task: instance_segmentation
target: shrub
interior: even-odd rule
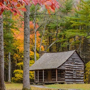
[[[23,70],[21,70],[17,69],[19,70],[14,70],[14,73],[15,77],[12,77],[12,82],[14,82],[21,83],[23,80]],[[34,78],[34,72],[32,71],[30,71],[30,79],[33,80]]]

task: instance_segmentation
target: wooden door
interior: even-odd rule
[[[51,70],[48,70],[48,81],[51,81]]]

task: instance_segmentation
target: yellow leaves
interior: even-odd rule
[[[15,82],[22,82],[23,78],[23,70],[21,70],[17,69],[19,70],[14,70],[15,77],[12,77],[12,81]],[[34,79],[34,72],[32,71],[28,72],[30,73],[30,77],[29,75],[30,79]]]
[[[30,66],[34,64],[35,61],[34,60],[30,60]]]
[[[15,53],[13,57],[14,60],[17,60],[17,58],[20,62],[21,58],[18,54]]]
[[[89,82],[90,72],[90,60],[86,65],[85,71],[86,69],[85,76],[85,82],[88,83]]]
[[[21,62],[16,65],[20,66],[23,66],[23,62]]]
[[[23,78],[23,70],[14,70],[15,77],[12,77],[12,81],[15,82],[21,82]]]
[[[29,78],[32,79],[34,79],[34,71],[31,71],[29,72],[30,74]]]
[[[34,56],[34,52],[32,51],[30,51],[30,57],[33,57]]]

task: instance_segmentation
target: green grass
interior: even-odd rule
[[[18,83],[5,83],[6,87],[6,90],[22,90],[23,85]],[[55,90],[53,89],[45,89],[32,86],[31,85],[31,90]]]
[[[15,90],[16,89],[21,90],[23,85],[18,83],[8,83],[4,84],[6,85],[6,90]]]
[[[51,88],[53,89],[47,89],[39,88],[32,86],[31,87],[32,90],[52,90],[56,89],[54,90],[61,89],[75,89],[86,90],[90,90],[90,84],[54,84],[50,85],[45,85],[46,87]],[[6,90],[22,90],[23,85],[18,83],[6,83]]]
[[[46,87],[59,89],[75,89],[86,90],[90,90],[90,84],[54,84],[50,85],[46,85]]]

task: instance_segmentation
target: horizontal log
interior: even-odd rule
[[[84,79],[84,77],[74,77],[76,78],[66,76],[65,79]]]
[[[66,83],[68,81],[73,81],[71,82],[76,81],[85,81],[82,79],[78,79],[80,80],[74,79],[65,79]]]

